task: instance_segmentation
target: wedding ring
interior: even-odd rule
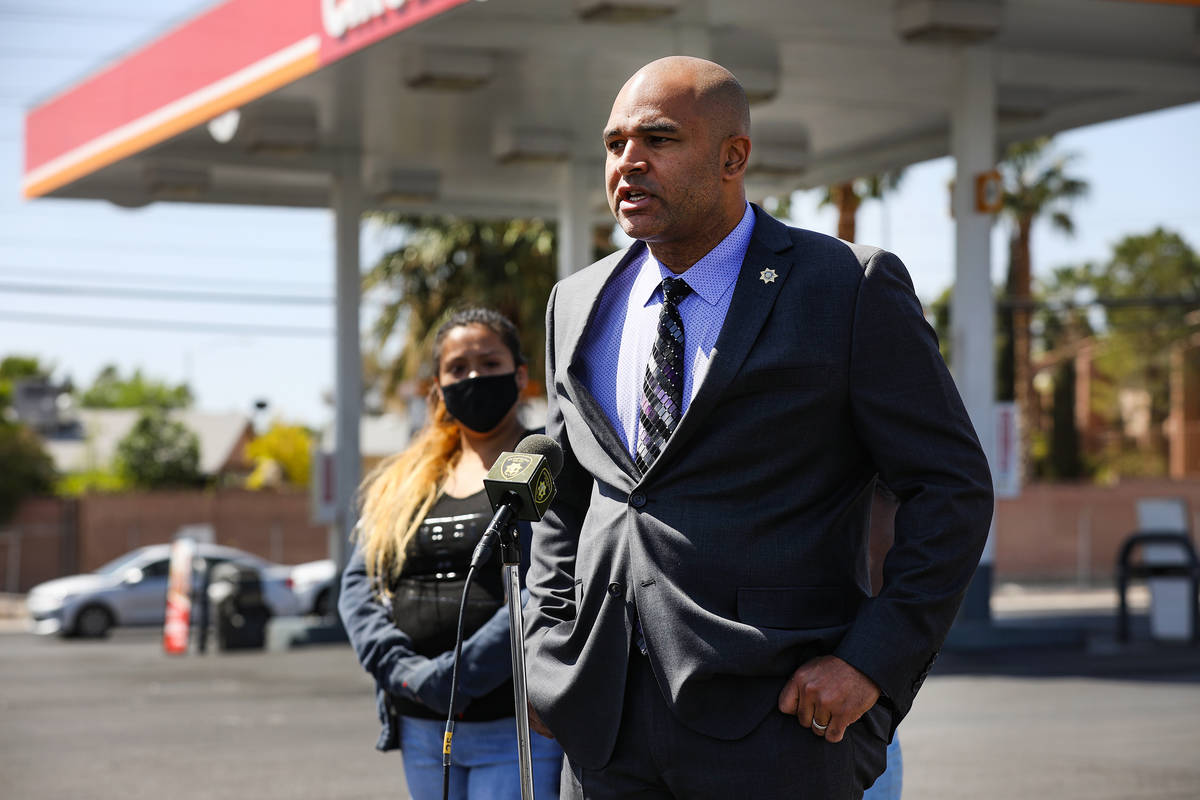
[[[818,732],[822,733],[828,728],[828,724],[823,725],[817,722],[814,716],[812,723],[812,727]]]

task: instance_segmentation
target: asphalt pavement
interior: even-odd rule
[[[371,683],[346,645],[317,645],[289,650],[164,656],[156,631],[119,631],[107,641],[90,642],[37,638],[10,625],[0,636],[0,797],[10,800],[141,798],[195,800],[200,798],[307,799],[407,798],[399,756],[374,752],[376,726]],[[1097,800],[1197,800],[1200,796],[1200,647],[1150,643],[1141,623],[1131,645],[1118,646],[1111,636],[1111,616],[1100,603],[1067,602],[1063,597],[1003,613],[1000,625],[1083,626],[1085,645],[1065,636],[1062,644],[944,652],[900,730],[904,756],[904,797],[909,800],[1010,800],[1026,798]]]

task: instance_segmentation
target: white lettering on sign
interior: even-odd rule
[[[407,4],[407,0],[320,0],[322,21],[326,32],[330,37],[340,38],[348,31],[386,14],[388,10],[397,11]]]

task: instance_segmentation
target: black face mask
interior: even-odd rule
[[[519,398],[515,372],[505,374],[470,378],[440,387],[447,410],[456,420],[471,430],[480,433],[486,433],[496,428]]]

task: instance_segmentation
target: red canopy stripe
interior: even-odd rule
[[[270,92],[384,38],[470,0],[390,0],[379,14],[346,27],[338,37],[329,36],[322,18],[355,3],[346,0],[227,0],[31,110],[25,120],[25,171],[21,191],[26,198],[40,196]]]

